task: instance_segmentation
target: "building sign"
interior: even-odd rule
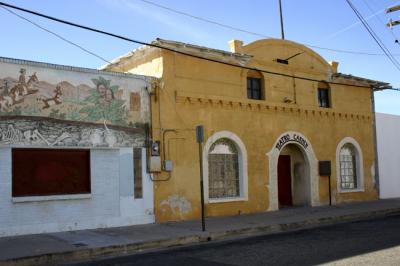
[[[307,149],[309,145],[306,139],[299,135],[294,133],[289,133],[291,134],[286,134],[281,137],[275,147],[277,149],[280,151],[285,145],[286,143],[291,142],[296,142],[300,144],[304,149]]]

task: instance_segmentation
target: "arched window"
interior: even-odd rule
[[[239,155],[237,146],[233,141],[227,138],[220,138],[211,145],[208,156],[208,193],[210,199],[216,199],[238,197],[240,196],[240,190]]]
[[[351,144],[347,143],[341,148],[339,156],[340,164],[340,177],[341,175],[340,185],[342,189],[354,189],[358,187],[357,182],[357,163],[356,152],[355,147]]]
[[[359,190],[363,190],[363,168],[362,153],[359,144],[353,139],[348,137],[341,141],[342,142],[338,145],[337,156],[337,168],[338,188],[340,192]]]

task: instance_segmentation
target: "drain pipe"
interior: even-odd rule
[[[373,86],[371,86],[371,101],[373,117],[373,133],[374,143],[375,163],[374,169],[375,173],[375,189],[377,190],[379,198],[380,196],[380,184],[379,177],[380,179],[379,172],[379,161],[378,150],[377,135],[376,120],[375,103],[375,99],[374,94],[375,90]]]

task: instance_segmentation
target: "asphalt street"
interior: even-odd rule
[[[123,266],[134,265],[161,265],[165,266],[172,265],[187,265],[191,266],[206,265],[214,266],[231,265],[314,265],[318,264],[341,265],[400,265],[400,215],[383,219],[349,223],[273,235],[261,236],[222,242],[214,242],[193,246],[121,257],[117,257],[76,264],[73,266],[94,265],[119,265]]]

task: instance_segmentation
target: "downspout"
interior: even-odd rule
[[[374,142],[375,162],[374,166],[375,176],[375,188],[378,193],[379,198],[380,196],[380,188],[379,177],[380,179],[379,172],[379,160],[378,151],[377,134],[376,121],[375,102],[374,91],[375,91],[373,86],[371,86],[371,99],[373,118],[373,134]]]

